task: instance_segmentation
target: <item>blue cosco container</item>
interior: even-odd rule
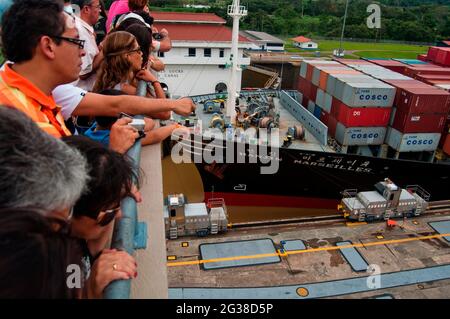
[[[335,139],[342,145],[347,146],[380,145],[384,142],[386,134],[386,127],[360,127],[346,128],[342,123],[338,123],[336,129]]]
[[[439,133],[422,133],[404,134],[393,128],[389,127],[387,132],[386,139],[386,144],[387,144],[394,149],[399,152],[411,152],[434,151],[437,149],[440,140],[441,134]]]

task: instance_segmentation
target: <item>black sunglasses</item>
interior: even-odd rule
[[[85,43],[87,41],[75,38],[64,37],[60,36],[49,36],[56,39],[58,39],[63,40],[71,43],[77,45],[80,49],[84,49]]]
[[[104,214],[100,220],[96,220],[98,225],[103,227],[109,225],[115,218],[118,212],[121,208],[120,204],[119,206],[113,209],[107,210],[104,211]]]

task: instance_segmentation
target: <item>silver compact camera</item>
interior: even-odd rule
[[[145,122],[144,119],[133,119],[131,123],[127,124],[132,127],[139,131],[144,131],[145,126]]]

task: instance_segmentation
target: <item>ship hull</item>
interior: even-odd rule
[[[272,160],[278,160],[278,168],[275,174],[262,174],[261,169],[270,165],[266,162],[262,163],[248,145],[243,146],[236,142],[231,143],[235,149],[233,160],[225,154],[225,147],[221,152],[211,151],[210,141],[194,139],[178,142],[183,145],[183,152],[187,152],[197,168],[201,177],[205,194],[205,200],[214,197],[223,197],[228,205],[239,206],[282,207],[320,209],[335,209],[342,197],[341,192],[346,189],[356,189],[360,191],[372,190],[375,184],[385,178],[389,178],[402,188],[411,185],[419,185],[431,194],[431,201],[450,200],[450,165],[352,155],[283,148],[278,149],[278,154],[274,155],[273,150],[269,149],[267,153],[272,155]],[[214,161],[199,160],[201,152],[209,154],[209,158],[214,157]],[[242,163],[237,163],[239,154]]]

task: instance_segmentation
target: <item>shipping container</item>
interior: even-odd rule
[[[327,68],[326,70],[322,70],[320,74],[320,77],[318,85],[322,90],[326,91],[327,89],[327,83],[329,75],[336,74],[359,74],[354,71],[354,70],[340,66],[342,67]]]
[[[317,105],[316,104],[313,114],[316,118],[320,120],[322,111],[322,109]]]
[[[392,127],[399,131],[403,133],[441,133],[444,127],[447,116],[447,114],[420,114],[409,112],[402,111],[397,108],[395,115],[394,121]]]
[[[331,114],[342,124],[347,127],[386,127],[389,121],[392,109],[390,108],[379,108],[375,107],[365,108],[351,108],[342,103],[337,104],[337,108],[333,109]]]
[[[336,130],[335,138],[340,144],[344,146],[367,145],[379,145],[383,144],[385,138],[386,132],[386,127],[351,127],[347,128],[341,123],[337,123]]]
[[[317,94],[316,98],[315,103],[321,107],[323,107],[324,103],[324,91],[320,89],[317,90]]]
[[[366,60],[360,59],[333,59],[336,61],[344,65],[371,65],[372,63]]]
[[[338,76],[334,81],[334,90],[332,91],[328,91],[331,95],[341,100],[344,98],[344,91],[346,86],[350,83],[352,83],[360,85],[364,84],[371,85],[378,82],[379,81],[369,76],[362,74],[359,76],[355,76],[351,75],[347,76]]]
[[[310,87],[310,100],[315,101],[317,97],[317,93],[318,87],[314,85],[311,82]]]
[[[436,58],[434,61],[436,63],[445,66],[450,66],[450,48],[439,48]]]
[[[326,74],[333,73],[331,72],[335,71],[338,73],[342,71],[347,71],[351,70],[342,65],[338,64],[336,64],[336,66],[332,65],[328,66],[319,65],[314,67],[312,79],[312,83],[317,86],[319,87],[320,83],[320,79],[325,75],[322,74]]]
[[[398,97],[395,102],[395,105],[399,111],[406,112],[410,112],[418,114],[423,113],[436,113],[441,114],[450,112],[450,94],[442,90],[430,86],[429,88],[408,88],[399,89]]]
[[[352,67],[357,70],[369,75],[375,78],[383,80],[408,80],[409,78],[399,73],[390,70],[384,67],[377,65],[371,64],[373,65],[353,65]]]
[[[431,86],[427,84],[420,81],[409,78],[409,80],[385,80],[385,82],[397,88],[397,91],[398,93],[399,91],[398,89],[407,88],[430,88]]]
[[[450,83],[448,84],[437,84],[436,87],[439,87],[437,88],[442,89],[450,92]]]
[[[303,107],[307,108],[309,103],[309,101],[307,97],[305,96],[303,96],[302,103],[301,103]]]
[[[313,72],[312,78],[311,82],[318,87],[319,86],[320,76],[321,70],[318,68],[314,67]]]
[[[428,62],[429,61],[427,55],[423,54],[419,55],[418,56],[418,60],[425,62]]]
[[[429,84],[435,87],[438,85],[446,85],[450,84],[450,81],[448,80],[428,80]]]
[[[328,66],[335,65],[339,65],[339,63],[335,61],[331,60],[313,59],[309,59],[311,60],[302,60],[307,64],[309,64],[315,66],[319,65]]]
[[[443,129],[441,133],[442,133],[441,139],[439,143],[439,147],[443,148],[447,136],[450,132],[450,114],[447,118],[446,122]]]
[[[436,151],[441,135],[440,133],[433,133],[411,134],[405,134],[393,128],[389,127],[387,131],[386,139],[386,143],[395,150],[399,152],[413,152],[432,151]]]
[[[436,60],[437,54],[439,51],[439,47],[430,47],[428,51],[427,57],[429,60],[434,61]]]
[[[332,101],[333,97],[328,93],[325,92],[324,95],[324,104],[322,108],[327,112],[330,113],[331,111],[332,105]]]
[[[446,138],[444,143],[443,150],[446,154],[450,156],[450,134],[447,134]]]
[[[314,68],[312,64],[307,64],[307,66],[306,79],[310,82],[312,82],[312,80]]]
[[[308,111],[312,114],[314,114],[316,106],[316,104],[312,101],[308,101],[308,103],[307,107]]]
[[[396,92],[395,88],[387,84],[380,82],[382,81],[374,80],[377,82],[371,83],[346,83],[344,87],[341,101],[350,106],[369,106],[392,107],[394,100]]]
[[[306,79],[307,73],[307,66],[306,62],[303,61],[301,64],[300,71],[300,77],[301,77],[305,79]]]
[[[298,91],[300,91],[304,96],[305,97],[310,100],[314,100],[311,97],[311,93],[312,85],[308,80],[301,78],[299,80],[299,84]],[[314,99],[315,101],[315,98]]]
[[[429,65],[425,67],[422,66],[406,67],[404,75],[415,78],[414,77],[417,75],[427,74],[432,75],[430,74],[437,75],[450,75],[450,68],[446,68],[437,66],[431,66]]]
[[[392,59],[395,61],[401,62],[401,63],[409,65],[420,65],[427,64],[427,63],[420,60],[414,59]]]
[[[368,76],[358,72],[358,74],[329,74],[327,80],[326,90],[324,90],[333,96],[335,96],[336,88],[336,81],[339,79],[349,79],[361,82],[365,82],[369,81],[370,77],[368,77]]]
[[[390,70],[394,72],[402,73],[402,75],[405,71],[406,66],[402,63],[397,61],[392,60],[374,59],[373,59],[368,60],[372,63],[380,66]]]
[[[328,127],[329,123],[330,114],[326,112],[323,109],[320,116],[320,121]]]
[[[437,75],[419,74],[421,75],[416,75],[416,79],[425,83],[432,85],[438,84],[439,81],[441,81],[441,83],[449,83],[450,85],[450,75]]]
[[[328,132],[330,136],[335,137],[336,133],[336,130],[338,122],[337,119],[336,119],[330,115],[328,119]]]
[[[300,73],[301,77],[308,79],[310,81],[312,81],[313,71],[315,66],[319,66],[321,65],[326,66],[339,65],[339,63],[333,61],[319,60],[305,60],[301,62]]]
[[[391,113],[389,121],[389,126],[393,127],[391,126],[393,125],[396,113],[396,109],[397,108],[393,107]]]

